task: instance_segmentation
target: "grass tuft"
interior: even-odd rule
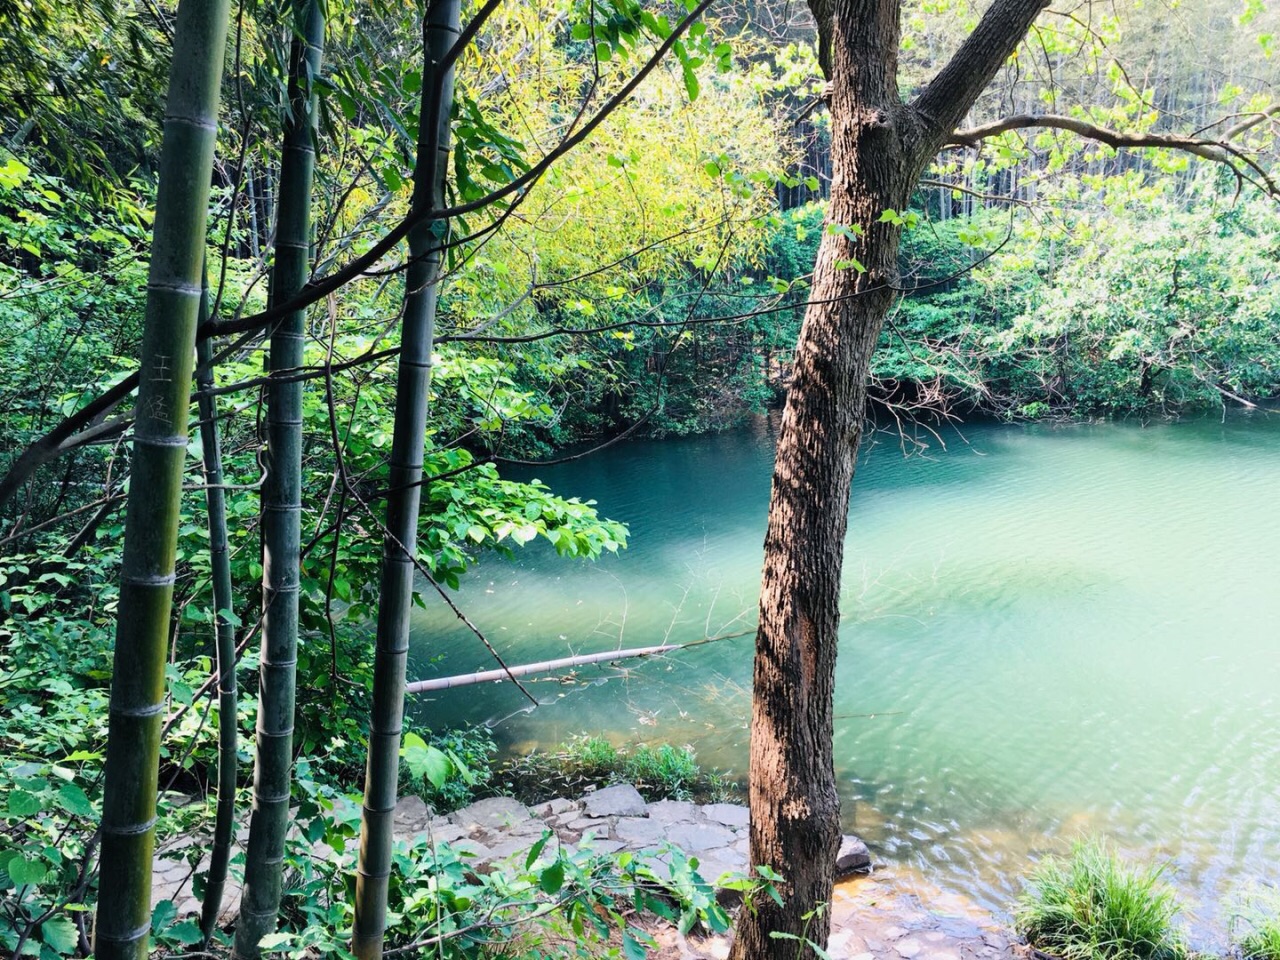
[[[1038,951],[1068,960],[1187,960],[1189,955],[1182,932],[1173,924],[1180,908],[1171,891],[1162,881],[1164,867],[1130,868],[1122,865],[1102,840],[1078,842],[1069,858],[1047,856],[1034,870],[1015,910],[1015,926]]]
[[[1232,906],[1230,925],[1231,938],[1244,960],[1280,960],[1280,890],[1269,886],[1255,885],[1247,888],[1238,896]]]

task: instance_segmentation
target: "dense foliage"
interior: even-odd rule
[[[423,605],[455,588],[477,558],[545,539],[569,562],[625,547],[627,528],[566,491],[503,477],[504,460],[544,457],[587,439],[722,430],[774,405],[786,384],[817,248],[824,226],[830,169],[811,24],[764,0],[694,23],[652,74],[573,150],[553,152],[671,36],[679,7],[545,0],[498,5],[459,64],[448,178],[451,218],[437,324],[415,598]],[[1270,77],[1277,11],[1204,0],[1163,29],[1136,2],[1043,25],[974,113],[975,124],[1012,111],[1058,110],[1117,128],[1160,132],[1258,120],[1241,134],[1247,177],[1167,153],[1086,146],[1055,131],[1006,131],[981,150],[947,150],[906,209],[881,214],[906,228],[899,298],[873,367],[875,416],[1164,417],[1280,396],[1280,214],[1266,192],[1275,132]],[[133,400],[93,405],[134,370],[140,348],[162,108],[176,3],[0,3],[0,473],[21,474],[0,512],[0,948],[48,957],[87,952],[112,645],[131,454]],[[235,608],[215,611],[200,445],[193,423],[180,525],[161,775],[161,836],[208,829],[217,731],[212,630],[219,611],[235,625],[242,762],[251,755],[261,617],[264,328],[240,323],[263,310],[276,233],[279,130],[288,110],[289,3],[249,2],[240,10],[224,87],[206,247],[217,355],[215,369]],[[378,580],[405,259],[393,250],[308,309],[304,347],[300,685],[294,738],[304,839],[341,849],[358,818],[346,804],[364,769]],[[369,251],[409,210],[423,77],[417,8],[332,2],[319,100],[313,272],[323,279]],[[544,850],[513,876],[471,877],[451,850],[397,850],[393,936],[400,945],[461,930],[539,892],[559,903],[568,933],[616,931],[623,899],[645,902],[651,882],[673,887],[686,917],[723,919],[694,870],[656,879],[647,865]],[[667,795],[716,791],[681,749],[615,748],[591,737],[510,767],[508,779],[608,782],[620,775]],[[345,872],[316,864],[301,840],[292,845],[281,948],[340,952],[348,917]],[[500,785],[485,738],[448,732],[407,740],[404,779],[447,807]],[[901,86],[918,87],[974,21],[968,3],[940,0],[908,7]],[[199,941],[170,905],[156,915],[161,945],[174,950]],[[1163,71],[1140,80],[1123,65],[1155,53]],[[457,955],[473,956],[482,944],[461,936]]]

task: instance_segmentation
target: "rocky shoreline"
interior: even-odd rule
[[[744,805],[724,803],[705,804],[668,800],[646,803],[633,786],[621,784],[588,793],[578,800],[559,798],[529,808],[512,798],[487,798],[447,815],[436,815],[419,797],[405,796],[397,805],[394,820],[395,838],[410,841],[425,837],[467,853],[471,868],[483,873],[504,861],[524,856],[549,828],[570,850],[585,846],[597,852],[644,851],[660,862],[669,860],[672,846],[699,860],[698,873],[713,884],[724,874],[746,874],[748,866],[748,811]],[[845,836],[837,863],[837,884],[831,905],[832,930],[828,954],[843,960],[1013,960],[1024,954],[993,916],[959,897],[934,889],[923,889],[904,872],[876,863],[861,839]],[[187,838],[164,846],[156,855],[153,903],[172,899],[181,915],[200,911],[191,891],[192,868],[172,854],[193,841]],[[658,960],[719,960],[728,955],[728,937],[685,938],[667,929],[653,931],[661,947]],[[229,881],[227,903],[237,904],[240,891]],[[339,856],[354,858],[354,845]]]
[[[469,862],[477,868],[526,853],[548,828],[570,849],[586,843],[596,852],[609,853],[627,850],[652,853],[662,862],[664,847],[674,847],[699,860],[699,874],[712,883],[724,873],[746,873],[748,868],[748,808],[730,803],[699,804],[669,800],[647,803],[632,785],[621,784],[590,792],[578,801],[560,798],[529,808],[514,799],[501,797],[482,800],[446,816],[433,816],[430,808],[417,797],[406,797],[398,804],[395,819],[396,837],[408,839],[424,836],[470,854]],[[871,869],[871,856],[866,846],[857,837],[845,836],[837,863],[838,876]]]

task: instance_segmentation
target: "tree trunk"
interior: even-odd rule
[[[177,14],[151,254],[120,595],[118,609],[105,774],[99,902],[95,926],[95,953],[105,960],[147,957],[151,914],[150,901],[159,752],[182,479],[186,456],[188,411],[212,169],[228,15],[227,0],[181,0]]]
[[[262,491],[263,567],[263,617],[253,803],[246,853],[245,878],[233,954],[239,960],[257,958],[259,940],[274,930],[280,902],[283,860],[290,794],[297,655],[303,417],[303,382],[273,379],[267,386],[266,475]],[[280,180],[279,220],[270,292],[272,303],[287,303],[303,288],[310,274],[311,192],[314,168],[317,109],[315,82],[319,75],[324,37],[324,18],[320,0],[296,0],[294,37],[291,46],[288,82],[290,113],[286,126]],[[289,375],[303,364],[306,308],[285,315],[271,333],[268,368],[271,375]]]
[[[405,275],[405,306],[400,351],[378,616],[368,756],[356,888],[352,951],[359,960],[377,960],[382,956],[391,865],[393,816],[396,803],[412,597],[438,283],[446,223],[427,220],[415,226],[408,236],[409,262]],[[454,68],[438,69],[459,35],[459,0],[430,0],[423,24],[424,63],[417,158],[414,176],[413,207],[444,209]]]
[[[815,267],[815,282],[796,350],[793,375],[779,431],[766,540],[754,676],[750,758],[751,862],[769,866],[784,877],[784,907],[762,897],[754,914],[744,913],[733,949],[734,958],[796,957],[796,942],[769,936],[781,931],[825,947],[830,923],[803,916],[831,898],[835,860],[840,840],[839,805],[832,755],[834,673],[839,619],[839,592],[850,487],[865,405],[870,358],[892,298],[897,274],[898,227],[876,222],[885,209],[903,209],[913,180],[897,127],[902,120],[893,60],[861,63],[853,52],[881,35],[896,50],[896,9],[891,23],[876,19],[877,10],[860,10],[832,25],[832,190],[826,228]]]
[[[884,211],[903,212],[924,167],[1028,28],[1044,0],[997,0],[949,64],[910,106],[898,96],[899,0],[810,0],[820,33],[820,56],[831,81],[831,189],[826,228],[815,266],[812,298],[802,326],[777,445],[765,549],[754,674],[750,757],[751,861],[782,874],[783,907],[762,897],[755,910],[741,914],[732,960],[794,960],[796,940],[770,936],[779,932],[826,948],[830,916],[814,912],[830,903],[840,834],[839,801],[832,754],[834,673],[838,640],[840,580],[850,492],[864,412],[871,357],[895,294],[900,230]]]

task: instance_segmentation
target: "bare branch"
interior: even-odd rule
[[[988,9],[976,27],[948,62],[911,104],[913,111],[926,125],[923,160],[927,160],[943,144],[1026,34],[1038,14],[1048,5],[1047,0],[997,0]]]
[[[1221,139],[1210,139],[1163,133],[1124,133],[1078,118],[1054,114],[1021,114],[951,133],[945,142],[952,145],[977,146],[981,141],[1009,131],[1035,128],[1064,130],[1117,149],[1134,148],[1156,148],[1177,150],[1229,166],[1239,179],[1247,179],[1239,166],[1245,166],[1257,177],[1265,191],[1273,195],[1280,193],[1271,177],[1258,163],[1228,142],[1230,136],[1238,135],[1266,118],[1255,117],[1228,130]]]

